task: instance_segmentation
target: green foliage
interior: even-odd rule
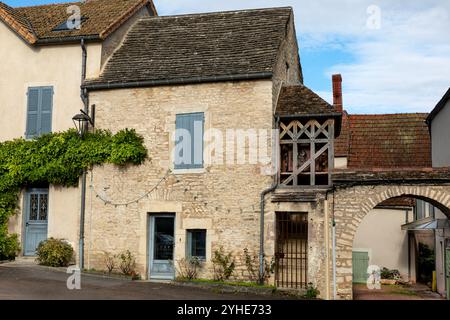
[[[381,279],[392,280],[400,280],[401,278],[401,276],[399,270],[394,270],[396,269],[391,270],[387,268],[383,267],[381,271]]]
[[[245,263],[248,275],[250,281],[254,282],[257,284],[265,284],[270,277],[274,270],[274,259],[269,263],[265,257],[264,260],[264,266],[262,274],[259,265],[259,256],[250,254],[248,249],[246,247],[244,250]]]
[[[306,292],[304,296],[306,299],[316,299],[320,292],[316,287],[314,287],[313,283],[309,283],[307,287],[307,288]]]
[[[236,264],[234,259],[231,253],[225,254],[222,246],[220,249],[215,251],[212,261],[214,269],[214,279],[220,281],[228,280],[232,275],[235,269]]]
[[[9,235],[7,234],[6,225],[2,225],[4,226],[0,226],[0,261],[5,260],[14,260],[17,255],[19,254],[20,250],[20,246],[17,235]]]
[[[119,267],[121,271],[124,275],[129,275],[134,276],[136,275],[135,268],[135,259],[131,252],[128,250],[119,255],[120,262]]]
[[[123,166],[127,164],[137,165],[143,163],[148,154],[143,142],[143,138],[137,135],[134,130],[125,129],[114,135],[110,132],[101,130],[94,133],[88,133],[81,139],[76,130],[69,130],[65,132],[47,134],[33,140],[18,139],[0,143],[0,259],[9,259],[10,253],[16,251],[13,242],[18,243],[16,237],[7,235],[5,226],[10,218],[16,211],[18,204],[18,196],[21,189],[29,186],[47,184],[63,186],[77,186],[83,170],[95,165],[107,163]]]
[[[199,258],[197,257],[192,257],[190,258],[184,258],[177,261],[178,262],[178,266],[179,278],[182,280],[192,280],[197,279],[198,275],[198,270],[201,266],[201,262]]]
[[[435,270],[435,254],[434,250],[427,245],[419,242],[418,259],[419,278],[422,282],[427,283],[432,281],[432,275]]]
[[[71,245],[63,240],[53,239],[55,238],[50,238],[50,239],[43,241],[38,245],[37,252],[37,260],[39,264],[52,267],[68,267],[74,256],[74,251]]]

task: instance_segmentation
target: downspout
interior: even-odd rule
[[[265,284],[263,276],[265,272],[265,248],[264,244],[265,238],[264,236],[265,232],[265,196],[268,194],[273,192],[277,188],[278,184],[277,172],[274,176],[274,181],[272,186],[265,190],[261,193],[260,206],[261,211],[260,214],[260,243],[259,262],[260,268],[259,272],[260,278],[259,280],[261,285]],[[276,125],[276,129],[279,129],[280,118],[277,116]],[[276,142],[277,140],[276,138],[273,144],[274,150],[277,150]],[[278,130],[277,133],[278,135]]]
[[[332,264],[333,270],[333,300],[337,300],[337,290],[336,269],[336,230],[335,209],[335,187],[333,187],[333,193],[332,214],[332,218],[333,216],[332,225],[332,260],[333,266]]]
[[[84,268],[84,248],[85,226],[85,206],[86,190],[87,170],[83,169],[81,180],[81,195],[80,218],[80,222],[79,245],[79,266],[82,271]],[[81,81],[83,86],[86,77],[87,51],[84,39],[81,39],[82,59],[82,64]],[[84,105],[84,112],[88,113],[89,102],[87,89],[83,88],[81,90],[81,98]],[[81,128],[83,134],[86,130],[86,127]]]

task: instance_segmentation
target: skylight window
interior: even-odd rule
[[[56,32],[57,31],[65,31],[78,30],[82,27],[81,26],[88,18],[83,16],[78,23],[76,20],[77,19],[69,19],[65,21],[53,29],[52,31]]]

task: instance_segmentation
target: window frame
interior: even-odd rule
[[[193,112],[189,113],[182,113],[176,114],[175,119],[175,130],[182,129],[187,130],[187,129],[179,127],[179,122],[182,118],[192,116],[201,116],[202,127],[201,150],[201,154],[202,164],[195,164],[195,143],[196,142],[195,133],[195,124],[196,120],[194,120],[192,126],[194,133],[191,133],[191,144],[194,144],[193,146],[191,145],[191,162],[190,164],[177,164],[176,161],[178,156],[175,152],[173,162],[174,170],[179,171],[191,171],[195,172],[200,170],[200,171],[204,170],[205,166],[205,159],[204,155],[205,145],[204,139],[205,135],[205,112]],[[175,151],[179,141],[175,139],[174,147]]]
[[[207,229],[187,229],[186,232],[186,257],[190,259],[195,257],[199,259],[201,261],[206,261],[207,257],[207,236],[208,232]],[[196,233],[204,233],[204,256],[193,255],[193,234],[195,234]]]
[[[25,136],[26,140],[30,140],[52,132],[53,130],[53,120],[54,98],[54,86],[31,86],[27,88],[26,111]],[[33,89],[38,91],[38,96],[36,116],[37,116],[36,123],[36,131],[37,131],[35,135],[30,134],[29,131],[30,120],[29,117],[30,109],[29,111],[30,105],[30,93]],[[43,133],[42,130],[43,98],[43,90],[51,90],[51,97],[49,109],[50,119],[50,131]]]

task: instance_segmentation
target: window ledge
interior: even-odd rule
[[[204,168],[200,168],[196,169],[175,169],[173,170],[173,174],[177,175],[190,174],[202,174],[206,173],[206,169]]]

